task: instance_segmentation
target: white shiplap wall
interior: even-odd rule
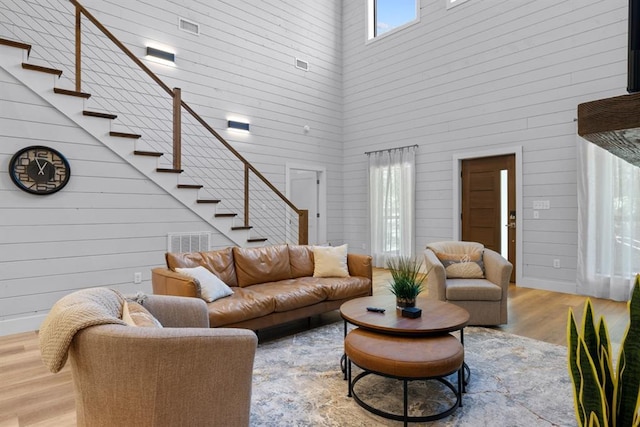
[[[163,265],[168,233],[178,232],[208,231],[213,233],[214,247],[224,247],[231,243],[206,223],[112,152],[0,68],[0,166],[6,172],[11,156],[21,148],[30,145],[48,145],[62,152],[71,164],[71,179],[63,190],[48,196],[32,195],[19,190],[11,181],[7,173],[0,174],[0,335],[36,329],[53,303],[64,295],[78,289],[99,286],[108,286],[128,293],[140,290],[150,292],[151,268]],[[133,284],[134,272],[142,273],[142,284]]]
[[[575,290],[577,243],[576,158],[576,108],[579,103],[625,93],[626,79],[627,2],[623,0],[593,1],[505,1],[471,0],[448,10],[444,0],[422,0],[420,22],[392,35],[367,43],[365,39],[365,2],[343,2],[345,189],[344,225],[346,241],[353,247],[368,246],[368,231],[361,218],[367,218],[366,175],[366,151],[418,144],[417,166],[416,253],[420,254],[428,242],[453,239],[454,229],[453,158],[463,158],[468,153],[511,151],[515,147],[522,152],[520,224],[521,242],[518,281],[520,285],[567,291]],[[551,210],[540,212],[540,219],[533,220],[532,205],[533,200],[550,200]],[[554,258],[560,259],[562,268],[553,269]]]
[[[147,63],[170,87],[181,87],[183,98],[284,193],[286,162],[305,163],[327,170],[328,240],[335,244],[342,243],[342,101],[341,2],[335,0],[319,2],[305,1],[254,0],[245,2],[86,0],[81,3],[136,54],[142,57],[146,45],[152,43],[172,47],[176,54],[176,68]],[[6,174],[0,178],[0,335],[36,328],[54,301],[66,293],[88,286],[113,286],[127,291],[139,288],[132,284],[134,271],[143,272],[143,290],[150,290],[150,268],[163,263],[167,232],[208,231],[209,227],[118,158],[2,72],[0,94],[0,166],[6,170],[10,156],[22,146],[42,142],[54,146],[69,157],[73,170],[72,180],[64,190],[46,198],[30,196],[14,187]],[[0,36],[34,44],[30,62],[63,68],[65,78],[72,78],[72,29],[62,26],[73,21],[68,2],[52,2],[45,0],[8,1],[0,3]],[[225,130],[227,118],[236,116],[249,119],[252,133],[240,137]],[[195,36],[178,30],[178,16],[200,24],[201,36]],[[293,67],[296,56],[311,63],[307,73]],[[222,247],[230,243],[216,232],[211,246]],[[118,75],[111,55],[107,55],[110,79]],[[125,107],[111,111],[123,115],[138,109]]]

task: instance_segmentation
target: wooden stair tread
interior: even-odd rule
[[[62,75],[63,71],[58,69],[36,65],[31,64],[27,63],[22,63],[22,68],[24,69],[41,72],[56,75],[59,77]]]
[[[123,132],[118,132],[112,131],[108,133],[110,136],[127,138],[136,139],[142,138],[140,134],[136,134]]]
[[[107,113],[98,112],[94,111],[84,110],[82,115],[87,116],[96,117],[110,119],[116,119],[118,115]]]
[[[160,152],[146,151],[138,150],[134,150],[134,155],[146,156],[155,157],[160,157],[164,155],[165,154]]]
[[[199,189],[203,188],[203,185],[195,184],[179,184],[178,183],[177,188],[184,189]]]
[[[260,242],[264,242],[268,240],[267,238],[251,238],[246,240],[250,243]]]
[[[234,217],[238,215],[235,213],[217,213],[213,216],[218,218],[229,217]]]
[[[54,93],[66,95],[71,96],[79,97],[87,99],[91,97],[91,94],[82,92],[77,92],[77,91],[59,88],[54,88]]]
[[[215,204],[220,203],[220,200],[214,199],[199,199],[198,198],[197,203],[202,204]]]
[[[31,45],[24,43],[6,39],[2,38],[0,38],[0,44],[7,46],[18,48],[22,49],[27,50],[27,55],[29,55],[31,50]]]
[[[232,229],[230,230],[248,230],[254,228],[251,226],[235,226],[230,228]]]
[[[183,169],[164,168],[156,168],[157,173],[158,172],[165,173],[182,173],[183,171]],[[182,188],[184,187],[180,187],[178,188]]]

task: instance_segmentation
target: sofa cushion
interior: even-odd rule
[[[314,270],[313,277],[349,277],[349,272],[347,262],[348,245],[346,244],[337,247],[325,246],[313,246],[314,262]]]
[[[162,326],[158,320],[145,308],[140,304],[136,302],[128,300],[125,300],[122,309],[122,320],[130,326],[141,327],[162,328]]]
[[[231,296],[217,300],[207,304],[210,323],[210,327],[220,327],[226,325],[256,318],[268,315],[275,311],[276,302],[273,296],[251,291],[250,289],[238,287]]]
[[[291,278],[308,277],[313,276],[314,270],[314,261],[312,247],[305,245],[288,245],[291,274]]]
[[[482,244],[474,242],[438,242],[427,245],[427,248],[432,250],[445,268],[447,278],[485,278],[484,272],[483,255],[484,247]]]
[[[201,266],[190,268],[175,268],[176,272],[187,275],[197,280],[200,286],[200,297],[207,302],[211,302],[216,300],[233,294],[231,288],[205,267]]]
[[[500,301],[502,298],[502,289],[497,285],[485,279],[447,279],[446,295],[446,299],[453,301]]]
[[[312,283],[323,288],[327,294],[327,299],[332,301],[361,296],[370,296],[371,282],[368,278],[362,277],[351,276],[344,278],[320,278],[308,277],[296,279],[303,283]]]
[[[265,247],[249,248],[233,247],[233,255],[235,262],[236,275],[239,287],[244,287],[256,284],[283,280],[291,278],[289,251],[287,245],[275,245]]]
[[[179,253],[166,253],[165,256],[168,268],[175,271],[175,268],[191,268],[199,266],[203,266],[220,278],[227,285],[233,287],[238,285],[234,265],[233,252],[231,247],[223,249],[203,252]]]
[[[272,296],[275,300],[275,312],[284,312],[311,305],[324,301],[327,297],[327,289],[316,282],[305,282],[298,279],[287,279],[289,280],[252,285],[249,289],[257,293]]]

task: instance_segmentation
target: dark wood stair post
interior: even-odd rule
[[[309,214],[308,210],[303,209],[299,211],[298,216],[299,214],[298,233],[298,244],[303,245],[308,245],[308,228]]]
[[[173,168],[177,170],[181,169],[181,99],[181,88],[173,88]]]

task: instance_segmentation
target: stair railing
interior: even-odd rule
[[[245,227],[249,227],[250,219],[250,197],[249,184],[251,171],[258,178],[293,211],[298,215],[298,244],[308,244],[308,210],[299,209],[261,173],[234,148],[181,98],[181,88],[170,88],[83,6],[76,0],[69,0],[75,6],[75,90],[82,93],[82,15],[86,18],[111,41],[173,99],[173,169],[181,170],[181,112],[183,108],[244,165],[244,204],[243,221]]]

